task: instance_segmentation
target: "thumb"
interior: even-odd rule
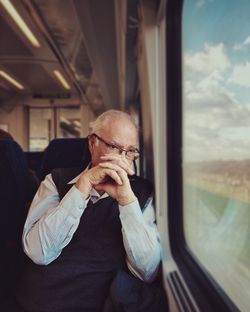
[[[109,194],[109,196],[114,197],[112,196],[113,192],[113,186],[110,185],[106,183],[101,183],[95,186],[96,191],[103,191]]]
[[[97,184],[94,186],[97,191],[103,190],[103,189],[105,185],[104,183],[101,183]]]

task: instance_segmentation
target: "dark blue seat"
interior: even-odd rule
[[[38,176],[40,176],[41,164],[42,160],[44,156],[44,151],[39,151],[33,152],[27,151],[25,153],[29,168]]]
[[[47,174],[48,174],[55,168],[63,168],[78,167],[82,167],[85,163],[90,161],[90,153],[88,147],[88,138],[66,138],[64,139],[55,139],[51,141],[45,151],[41,166],[41,170],[40,179],[43,180]]]
[[[0,140],[0,199],[1,209],[0,242],[1,249],[0,266],[0,302],[9,297],[14,293],[17,282],[25,260],[25,256],[22,247],[21,239],[24,222],[26,217],[30,198],[30,182],[29,171],[25,155],[20,146],[15,141],[9,140]]]

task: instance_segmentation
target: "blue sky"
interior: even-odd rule
[[[183,79],[184,90],[183,94],[184,106],[184,127],[185,160],[238,159],[250,159],[250,153],[250,0],[187,0],[184,2],[183,15]]]
[[[186,0],[184,3],[183,19],[184,27],[184,35],[189,39],[185,41],[185,46],[189,49],[197,50],[202,48],[204,41],[204,34],[206,34],[206,40],[211,43],[218,43],[223,39],[225,45],[230,47],[237,41],[242,42],[249,34],[249,29],[250,11],[249,0]]]

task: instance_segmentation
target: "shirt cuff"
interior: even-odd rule
[[[120,219],[122,223],[130,223],[132,220],[132,223],[137,222],[135,223],[142,222],[143,222],[143,218],[142,213],[138,200],[135,200],[135,201],[127,205],[123,206],[119,205],[120,217]]]

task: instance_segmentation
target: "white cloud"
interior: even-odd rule
[[[193,84],[191,80],[185,80],[184,85],[184,90],[186,91],[184,91],[186,94],[192,92],[193,88]]]
[[[235,51],[238,51],[246,49],[246,46],[249,45],[250,45],[250,36],[249,36],[242,42],[244,43],[235,43],[233,47],[234,52]]]
[[[195,5],[197,8],[201,8],[202,7],[206,4],[210,2],[210,3],[214,1],[215,0],[198,0]]]
[[[196,7],[200,8],[201,7],[205,4],[205,0],[198,0],[196,3]]]
[[[229,128],[223,129],[219,134],[228,140],[233,141],[237,141],[245,144],[242,145],[250,144],[250,138],[248,134],[250,133],[250,125],[242,127],[234,128],[236,127],[232,128],[228,127]]]
[[[250,142],[248,134],[250,130],[250,104],[244,105],[238,99],[238,88],[227,84],[228,82],[243,86],[250,86],[250,62],[245,64],[239,64],[232,68],[224,44],[210,45],[206,42],[202,51],[194,53],[189,52],[184,55],[184,90],[183,94],[184,110],[184,133],[185,159],[190,160],[241,159],[249,158]],[[250,42],[250,35],[242,44],[246,47]]]
[[[243,50],[245,46],[242,44],[240,44],[236,43],[235,45],[234,43],[233,49],[234,51],[238,51]]]
[[[245,159],[249,158],[250,140],[248,134],[250,130],[250,126],[236,127],[234,126],[232,121],[227,118],[228,126],[225,122],[220,114],[204,114],[198,114],[194,112],[191,112],[185,115],[184,130],[184,143],[185,159],[193,161],[198,161],[222,159]]]
[[[210,74],[206,76],[206,74],[203,79],[194,75],[192,76],[192,80],[189,78],[184,85],[184,101],[188,110],[199,111],[205,111],[213,109],[217,111],[224,110],[228,111],[238,106],[237,100],[236,100],[235,95],[231,90],[227,89],[224,85],[224,77],[217,71],[215,71]]]
[[[206,43],[204,45],[204,51],[195,53],[194,54],[188,53],[185,54],[184,58],[185,64],[188,68],[188,69],[192,71],[197,72],[204,74],[210,74],[216,70],[218,72],[222,72],[226,70],[230,65],[230,61],[225,51],[225,48],[223,42],[213,46]]]
[[[216,70],[214,71],[203,79],[198,83],[198,87],[199,89],[204,91],[208,90],[212,90],[217,89],[220,87],[221,81],[222,83],[224,79],[220,73]]]
[[[250,36],[249,36],[244,40],[243,44],[245,45],[249,45],[250,43]]]
[[[246,141],[246,130],[249,134],[250,116],[250,104],[244,106],[237,101],[235,94],[224,86],[224,82],[223,75],[215,71],[202,80],[195,79],[186,81],[186,86],[184,94],[184,135],[185,157],[187,161],[191,161],[221,159],[243,159],[249,157],[250,143],[250,139]],[[234,132],[238,134],[230,136],[229,134]]]
[[[233,70],[230,77],[229,76],[228,82],[245,87],[250,87],[250,64],[248,61],[247,63],[234,66]]]

